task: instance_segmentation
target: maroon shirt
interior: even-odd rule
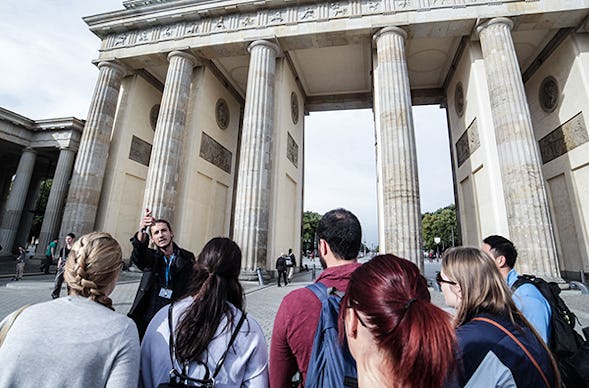
[[[292,376],[299,370],[304,380],[306,376],[308,365],[311,356],[314,337],[320,315],[321,303],[314,293],[306,288],[300,288],[289,293],[283,300],[276,315],[273,328],[270,351],[270,388],[277,388],[289,387]],[[334,287],[339,291],[345,291],[352,272],[361,265],[355,262],[349,264],[328,268],[318,277],[317,281],[322,283],[329,287]]]

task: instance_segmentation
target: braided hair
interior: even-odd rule
[[[74,243],[66,261],[64,277],[70,288],[70,294],[82,296],[99,303],[113,310],[112,301],[107,295],[112,291],[112,287],[118,276],[122,267],[122,253],[120,245],[110,234],[102,232],[93,232],[83,236]]]

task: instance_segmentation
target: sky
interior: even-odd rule
[[[0,106],[33,120],[67,117],[86,118],[99,69],[90,62],[98,56],[100,41],[89,29],[81,17],[122,9],[122,0],[0,0],[0,49],[2,53],[0,64]],[[304,209],[322,214],[333,208],[345,207],[358,216],[363,228],[363,240],[370,247],[378,245],[375,147],[374,123],[371,109],[346,111],[312,113],[305,118],[305,178]],[[454,202],[445,111],[436,106],[413,107],[418,157],[418,169],[422,212],[431,212]]]

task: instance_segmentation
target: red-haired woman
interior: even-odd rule
[[[425,279],[414,264],[407,260],[388,254],[377,256],[357,269],[352,275],[340,311],[340,333],[345,333],[351,353],[357,363],[358,387],[441,387],[450,373],[455,370],[455,355],[456,347],[455,336],[450,315],[430,303],[430,296]]]

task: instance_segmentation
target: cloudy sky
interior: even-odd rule
[[[90,32],[81,17],[122,9],[122,0],[0,0],[0,48],[3,55],[0,64],[0,106],[34,120],[61,117],[74,117],[85,119],[98,73],[97,68],[90,62],[98,56],[99,39]],[[369,246],[378,244],[374,136],[372,112],[368,110],[314,113],[306,117],[305,178],[304,209],[322,213],[336,207],[346,207],[360,218],[364,232],[364,240]],[[436,106],[414,108],[422,212],[433,211],[454,202],[453,196],[445,111]]]

